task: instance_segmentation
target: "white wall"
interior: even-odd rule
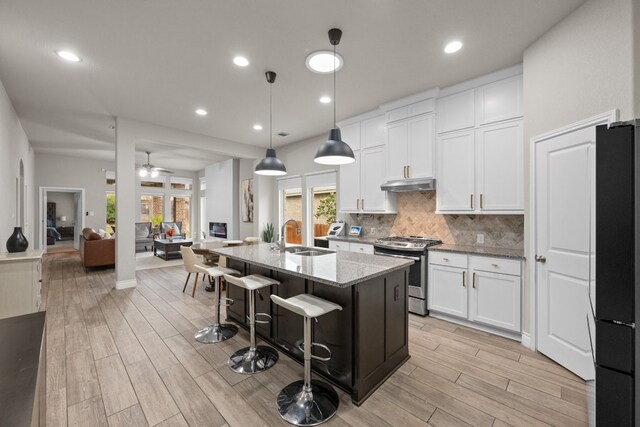
[[[524,74],[525,184],[525,257],[531,261],[534,254],[529,253],[529,211],[529,141],[533,137],[612,109],[620,109],[620,119],[629,119],[640,112],[637,108],[640,102],[637,98],[634,102],[634,76],[632,0],[590,0],[550,30],[524,51]],[[526,279],[524,290],[524,331],[530,331],[529,283]],[[527,278],[533,262],[527,263]],[[635,68],[636,74],[640,73],[640,69]],[[638,24],[640,20],[636,20],[636,32]]]
[[[306,173],[324,171],[331,169],[337,169],[339,168],[315,163],[314,158],[318,149],[326,140],[328,136],[329,128],[326,133],[315,137],[282,147],[277,149],[277,156],[284,162],[288,175],[302,175]]]
[[[24,223],[23,232],[29,242],[29,248],[36,247],[34,238],[35,212],[37,211],[36,194],[34,183],[34,152],[22,127],[3,84],[0,81],[0,154],[0,190],[3,195],[4,202],[0,206],[0,253],[6,252],[5,242],[13,232],[13,227],[17,226],[20,222],[17,217],[17,197],[16,180],[20,175],[20,162],[23,162],[25,194],[25,208],[23,218]]]
[[[57,192],[51,191],[47,193],[47,203],[56,203],[56,226],[73,226],[76,220],[76,211],[73,193]],[[62,221],[59,217],[66,216],[66,221]]]
[[[235,239],[239,238],[239,224],[240,220],[238,204],[239,200],[239,159],[231,159],[226,161],[220,162],[205,167],[207,204],[206,212],[207,218],[207,222],[223,222],[227,223],[227,231],[229,239]]]

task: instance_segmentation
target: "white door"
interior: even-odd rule
[[[408,161],[409,169],[408,174],[410,178],[430,178],[434,177],[434,120],[433,113],[410,120],[408,123]]]
[[[387,131],[388,135],[387,154],[387,180],[398,180],[406,178],[407,154],[408,133],[406,121],[388,126]]]
[[[430,264],[428,275],[429,279],[428,300],[428,308],[435,311],[463,318],[467,318],[468,309],[467,294],[467,289],[468,281],[466,276],[467,270],[465,269],[455,268]]]
[[[339,199],[339,210],[342,212],[357,212],[359,208],[360,188],[360,151],[354,151],[355,162],[340,166],[339,183],[338,193]]]
[[[386,211],[386,192],[381,190],[381,186],[385,180],[383,172],[386,168],[385,155],[385,147],[378,147],[361,151],[361,210],[367,212]]]
[[[591,126],[540,140],[535,143],[535,234],[536,256],[545,258],[534,263],[537,285],[537,328],[538,350],[584,379],[594,379],[594,370],[587,327],[588,299],[590,272],[589,258],[595,248],[590,243],[590,235],[593,231],[594,217],[592,201],[595,197],[595,128]]]
[[[516,121],[483,127],[476,131],[476,190],[478,199],[478,208],[485,211],[524,211],[524,182],[523,159],[523,131],[522,120]]]
[[[437,167],[438,175],[436,186],[437,211],[473,211],[477,202],[474,197],[475,188],[474,169],[474,133],[472,129],[439,136],[437,146]]]

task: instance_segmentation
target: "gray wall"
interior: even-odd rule
[[[239,238],[239,187],[238,183],[239,179],[239,162],[236,158],[206,166],[205,170],[206,182],[207,208],[206,208],[207,222],[223,222],[227,223],[227,228],[228,238],[233,239]]]
[[[34,152],[21,125],[3,84],[0,81],[0,154],[0,190],[3,196],[3,202],[0,206],[0,253],[6,252],[5,242],[13,232],[13,227],[23,223],[23,232],[27,238],[30,250],[35,247],[34,235],[35,215],[37,211],[37,202],[34,181]],[[24,199],[25,207],[21,222],[18,217],[19,213],[17,209],[18,203],[16,179],[20,177],[20,164],[21,160],[23,165],[24,187]]]
[[[533,137],[613,109],[619,109],[621,119],[629,119],[640,112],[637,108],[640,101],[634,98],[632,0],[590,0],[558,24],[525,50],[523,65],[524,82],[525,176],[525,257],[531,261],[533,254],[529,253],[529,214],[531,207],[529,203],[529,141]],[[524,331],[530,331],[529,294],[530,285],[527,279],[532,262],[528,262],[524,291]],[[640,69],[636,68],[636,74],[640,73]],[[636,20],[636,28],[640,21]]]
[[[318,164],[314,162],[315,155],[319,147],[325,142],[328,135],[329,129],[327,129],[327,133],[305,140],[293,144],[287,145],[277,149],[277,155],[284,163],[287,169],[288,175],[301,175],[306,173],[315,172],[326,171],[330,169],[334,169],[338,170],[338,166],[333,168],[331,166]]]
[[[76,211],[73,193],[57,192],[51,191],[47,193],[47,203],[51,202],[56,203],[56,226],[73,226],[76,220]],[[66,221],[62,221],[59,217],[64,216],[66,217]]]

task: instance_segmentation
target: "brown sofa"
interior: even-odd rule
[[[81,260],[85,269],[92,267],[107,266],[115,265],[115,239],[104,239],[94,230],[90,228],[84,228],[79,238],[79,244]]]

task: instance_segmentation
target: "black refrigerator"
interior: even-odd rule
[[[596,127],[596,215],[595,308],[596,330],[595,338],[596,390],[596,422],[598,426],[640,426],[640,336],[636,326],[640,327],[640,119]]]

